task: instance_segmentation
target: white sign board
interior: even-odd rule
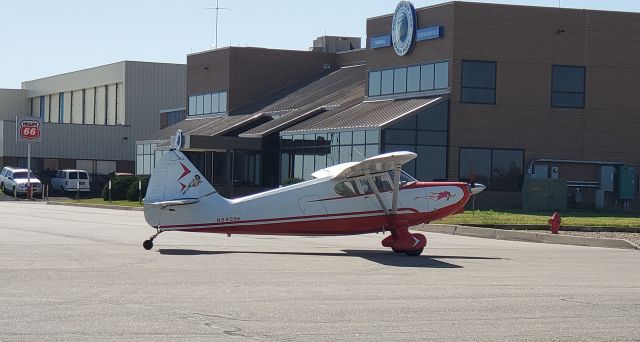
[[[39,143],[42,141],[42,119],[38,117],[16,117],[16,142]]]

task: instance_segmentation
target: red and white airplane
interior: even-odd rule
[[[146,250],[153,248],[153,240],[164,231],[177,231],[234,234],[289,235],[346,235],[388,231],[392,234],[382,240],[382,245],[390,248],[395,252],[413,256],[421,254],[427,242],[425,235],[408,232],[408,227],[437,220],[460,211],[472,195],[481,192],[485,187],[479,184],[471,185],[464,182],[420,182],[401,170],[402,165],[414,159],[417,155],[411,152],[395,152],[378,155],[359,162],[349,162],[333,166],[314,172],[311,180],[236,199],[225,199],[210,185],[197,169],[180,150],[183,135],[179,130],[171,150],[158,161],[150,179],[144,205],[145,220],[158,231],[142,244]]]

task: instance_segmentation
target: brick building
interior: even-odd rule
[[[619,12],[455,2],[415,9],[403,0],[392,14],[367,19],[367,47],[360,49],[353,38],[332,37],[351,42],[332,46],[348,46],[347,50],[334,52],[317,46],[311,51],[291,51],[249,48],[226,48],[187,56],[188,119],[137,143],[162,147],[174,130],[181,127],[194,144],[186,147],[202,168],[229,193],[241,183],[245,189],[236,193],[252,192],[286,183],[291,179],[308,179],[312,171],[344,161],[360,160],[374,154],[397,150],[416,151],[418,159],[405,168],[421,180],[462,179],[483,183],[489,187],[476,201],[486,207],[521,207],[523,180],[528,177],[566,179],[570,192],[582,186],[586,202],[593,202],[599,189],[611,205],[616,199],[614,191],[602,184],[621,165],[640,166],[640,154],[632,148],[640,122],[635,116],[640,108],[640,56],[640,14]],[[197,131],[203,124],[218,128],[215,132]],[[243,115],[232,120],[223,118]],[[325,38],[317,42],[331,42]]]

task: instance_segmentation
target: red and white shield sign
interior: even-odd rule
[[[22,138],[30,140],[37,139],[40,137],[40,125],[38,121],[30,120],[25,120],[20,123],[20,134]]]

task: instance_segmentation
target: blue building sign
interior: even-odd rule
[[[441,26],[436,26],[432,27],[429,27],[421,29],[416,30],[416,41],[420,41],[433,39],[437,39],[442,37],[442,31],[443,31]]]
[[[375,48],[387,47],[391,45],[391,35],[384,35],[386,36],[371,37],[369,41],[370,48],[376,49]]]

